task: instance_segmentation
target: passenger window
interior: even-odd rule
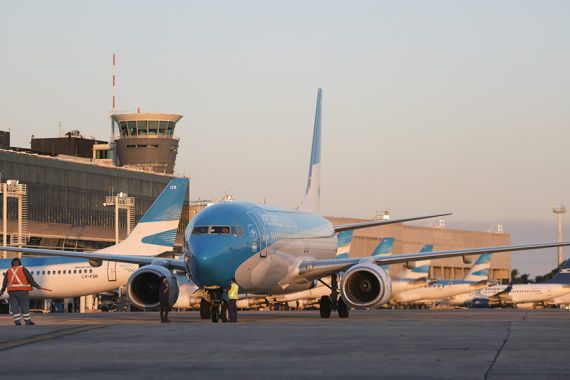
[[[48,271],[47,274],[50,275],[51,273],[51,271]]]
[[[58,274],[57,272],[58,275],[61,274],[61,270],[58,270]]]
[[[76,274],[77,272],[77,270],[74,270],[73,273]]]
[[[198,227],[194,227],[192,231],[192,234],[208,234],[209,230],[209,227],[207,226],[196,226]]]
[[[45,271],[42,271],[42,275],[45,275]]]
[[[81,268],[79,271],[80,275],[82,272]]]
[[[230,227],[228,226],[212,226],[211,229],[211,233],[214,234],[230,234]]]
[[[89,273],[92,273],[94,271],[91,269],[90,268]]]

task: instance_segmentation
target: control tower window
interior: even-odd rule
[[[127,125],[129,131],[129,135],[131,136],[135,136],[137,135],[137,131],[136,122],[134,121],[129,121],[128,120]]]
[[[120,131],[121,135],[126,136],[127,134],[127,123],[123,121],[119,123],[120,127]]]
[[[167,135],[168,128],[169,126],[169,122],[165,121],[160,121],[159,128],[159,135]]]
[[[145,135],[148,133],[147,130],[147,121],[139,121],[141,120],[137,121],[138,133],[140,135]]]
[[[148,124],[148,134],[151,135],[157,135],[158,131],[158,126],[159,122],[157,121],[149,121]]]

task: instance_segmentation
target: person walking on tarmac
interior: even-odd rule
[[[238,284],[236,282],[235,278],[231,278],[230,287],[228,291],[228,295],[229,303],[228,308],[229,322],[237,323],[237,303],[239,288]]]
[[[169,304],[170,288],[166,277],[163,276],[159,285],[159,291],[160,311],[161,323],[169,323],[168,315],[170,306]]]
[[[10,309],[14,319],[15,325],[21,325],[21,319],[22,317],[26,325],[34,325],[34,323],[31,319],[29,311],[29,292],[34,288],[50,291],[49,289],[46,289],[37,284],[30,272],[22,266],[20,259],[14,258],[11,262],[11,267],[6,273],[0,293],[0,297],[7,288],[9,296],[9,301]]]

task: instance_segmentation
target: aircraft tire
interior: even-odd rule
[[[223,323],[225,323],[229,321],[228,306],[226,302],[223,302],[221,308],[221,319]]]
[[[338,307],[337,307],[339,318],[348,318],[349,316],[349,308],[346,304],[342,298],[339,298],[338,303]]]
[[[218,323],[219,319],[219,306],[214,306],[216,307],[212,307],[211,312],[211,321],[214,323]]]
[[[330,318],[331,312],[331,301],[329,296],[322,296],[320,299],[319,303],[320,307],[320,314],[321,318]]]
[[[200,318],[203,319],[210,319],[211,317],[210,303],[203,299],[200,302]]]

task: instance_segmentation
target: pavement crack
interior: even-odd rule
[[[0,343],[0,351],[4,351],[26,345],[31,344],[42,342],[48,340],[55,339],[88,331],[111,326],[114,324],[99,324],[97,325],[85,325],[53,331],[45,334],[36,335],[31,337],[19,339],[14,340]]]
[[[485,380],[489,378],[488,377],[493,367],[497,361],[501,353],[509,338],[511,330],[510,328],[512,323],[510,320],[507,326],[507,329],[505,337],[494,358],[489,367],[485,373],[484,378]]]

